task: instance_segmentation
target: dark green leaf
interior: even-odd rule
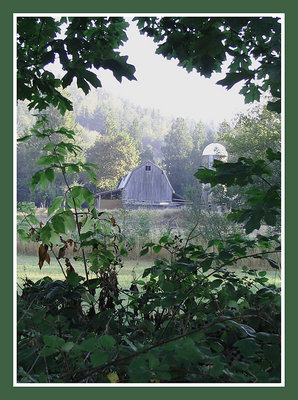
[[[71,286],[76,287],[80,282],[82,278],[76,273],[77,272],[72,271],[68,274],[67,279],[67,281]]]
[[[58,214],[59,215],[54,215],[54,216],[51,221],[54,229],[56,231],[59,233],[65,233],[65,225],[63,216]]]
[[[268,261],[272,268],[276,269],[280,269],[278,263],[272,259],[271,258],[267,258],[267,262]]]
[[[18,144],[20,142],[24,142],[28,140],[32,135],[27,135],[21,138],[18,138],[17,140]]]
[[[56,348],[58,347],[62,347],[65,343],[64,339],[60,337],[53,335],[45,335],[44,334],[43,339],[44,342],[47,346]]]
[[[107,362],[109,358],[109,353],[103,350],[97,349],[91,355],[91,363],[93,367],[97,367],[101,366]]]
[[[106,335],[108,334],[101,336],[99,339],[99,345],[107,349],[112,349],[115,345],[116,343],[114,338],[110,335]]]
[[[253,355],[260,349],[260,345],[257,343],[255,339],[251,338],[247,338],[240,340],[235,343],[234,346],[239,348],[240,351],[243,356],[249,356]]]
[[[149,248],[147,247],[143,248],[140,252],[140,256],[144,256],[145,255],[149,252]]]
[[[56,176],[54,170],[51,168],[49,168],[45,170],[45,174],[47,179],[48,179],[48,181],[52,183],[53,182],[55,181]]]

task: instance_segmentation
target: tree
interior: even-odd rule
[[[120,133],[101,138],[95,142],[94,146],[93,146],[88,149],[86,157],[88,162],[98,165],[98,170],[95,177],[98,179],[98,187],[100,190],[115,189],[118,185],[120,179],[139,164],[139,152],[136,148],[136,145],[133,139],[125,132],[120,132]]]
[[[281,122],[280,115],[269,111],[264,105],[256,105],[246,114],[239,114],[233,126],[221,126],[220,140],[224,141],[229,155],[233,160],[243,156],[246,157],[250,157],[256,160],[265,157],[267,148],[269,147],[276,151],[280,150],[281,146]]]
[[[221,124],[219,131],[219,140],[225,143],[229,156],[229,161],[234,162],[243,157],[251,159],[255,161],[260,160],[268,162],[267,157],[268,148],[275,152],[280,151],[281,145],[281,124],[280,115],[272,112],[267,109],[266,105],[256,105],[247,113],[239,114],[232,126],[226,123]],[[271,186],[280,187],[281,171],[279,158],[271,162],[271,174],[264,179],[260,179],[248,182],[242,187],[232,185],[224,190],[220,190],[216,187],[212,189],[214,197],[221,203],[226,203],[231,207],[239,207],[245,204],[247,197],[246,192],[256,190],[256,191],[265,190],[269,182]],[[277,222],[277,231],[281,225]]]
[[[35,108],[39,110],[46,109],[49,104],[56,106],[62,114],[67,110],[72,110],[72,102],[60,93],[59,88],[67,88],[76,77],[77,85],[86,95],[90,90],[90,85],[96,88],[101,87],[101,83],[96,74],[89,69],[93,68],[97,69],[102,68],[111,70],[117,80],[121,82],[123,77],[134,81],[135,68],[127,62],[127,57],[121,56],[116,50],[128,39],[125,33],[128,23],[121,17],[101,17],[97,18],[83,17],[63,17],[57,20],[50,17],[17,17],[17,43],[18,73],[17,82],[18,100],[29,100],[29,109]],[[46,66],[54,62],[57,57],[65,73],[61,79],[56,77],[53,73],[46,70]],[[65,34],[62,39],[57,36],[66,22],[67,24]]]
[[[138,150],[141,152],[143,151],[142,136],[143,136],[142,133],[141,126],[139,118],[134,118],[128,130],[131,137],[134,139]]]
[[[43,187],[39,187],[32,191],[30,190],[29,185],[31,181],[32,175],[38,171],[40,167],[36,163],[42,154],[45,143],[38,134],[39,127],[35,125],[37,113],[34,118],[31,114],[30,125],[24,127],[24,124],[18,123],[18,133],[19,138],[24,137],[28,139],[23,142],[18,143],[17,148],[17,197],[18,201],[32,201],[38,206],[48,207],[56,197],[62,195],[64,190],[64,183],[61,173],[57,173],[56,179]],[[81,132],[75,124],[75,118],[73,113],[68,111],[63,115],[51,105],[47,110],[47,117],[49,125],[49,129],[58,130],[63,125],[66,129],[73,130],[76,134],[76,143],[81,146],[82,143]],[[78,161],[84,161],[85,155],[83,151],[75,156],[68,155],[67,162]],[[23,115],[23,108],[24,104],[20,103],[17,108],[21,110],[21,115]],[[58,136],[54,134],[51,140],[56,140]],[[65,137],[66,144],[70,140]]]
[[[63,113],[72,109],[71,102],[59,92],[58,87],[67,88],[76,77],[78,86],[87,94],[90,89],[90,84],[95,87],[100,87],[101,83],[96,74],[90,70],[92,67],[110,69],[119,81],[124,77],[130,80],[134,80],[135,67],[127,63],[127,57],[119,55],[118,49],[127,39],[125,30],[129,24],[121,17],[64,17],[57,20],[50,17],[19,17],[17,21],[18,91],[18,99],[29,100],[29,108],[45,109],[51,103]],[[248,103],[260,99],[261,93],[269,90],[273,98],[278,100],[269,102],[268,106],[271,110],[280,111],[281,85],[281,26],[279,18],[266,17],[137,17],[139,31],[152,37],[158,45],[157,53],[167,58],[177,58],[180,65],[188,71],[195,70],[206,77],[210,77],[213,72],[220,72],[224,62],[228,61],[229,65],[225,78],[217,83],[229,89],[239,82],[245,81],[241,91]],[[45,69],[47,65],[53,63],[56,55],[65,73],[61,80]],[[61,32],[62,24],[67,24],[64,38],[58,38],[57,34]]]
[[[191,166],[190,157],[193,147],[193,143],[187,126],[185,120],[182,118],[177,118],[172,124],[170,132],[165,137],[165,145],[161,148],[164,156],[164,165],[170,181],[173,187],[178,194],[183,194],[185,186],[189,183]]]
[[[152,150],[152,146],[151,145],[147,145],[144,151],[142,152],[141,157],[141,161],[144,162],[148,160],[152,160],[150,161],[154,162],[154,155]]]
[[[110,136],[117,135],[120,131],[120,126],[119,121],[117,117],[111,108],[110,108],[106,116],[105,121],[104,128],[102,133],[106,135],[112,135]]]
[[[201,158],[203,150],[204,145],[206,144],[207,136],[206,130],[202,122],[200,122],[195,125],[192,135],[192,137],[193,147],[191,155],[191,160],[194,166],[198,168],[201,164]]]

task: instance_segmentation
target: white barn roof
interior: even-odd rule
[[[203,151],[202,155],[205,156],[213,155],[214,156],[218,155],[219,156],[228,156],[228,154],[225,148],[222,144],[218,143],[212,143],[208,145],[207,145]]]

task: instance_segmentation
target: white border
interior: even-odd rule
[[[13,166],[13,173],[14,185],[13,198],[14,210],[13,221],[14,225],[13,230],[13,294],[13,381],[13,387],[108,387],[112,388],[119,387],[285,387],[285,194],[285,87],[285,13],[52,13],[13,13],[13,38],[14,42],[13,55],[13,137],[14,141],[13,156],[14,161]],[[16,189],[17,187],[16,149],[17,131],[17,87],[16,82],[17,60],[17,43],[16,39],[17,35],[16,28],[17,17],[32,17],[30,16],[42,17],[46,16],[57,17],[69,16],[70,17],[90,16],[94,17],[101,16],[105,17],[114,16],[124,17],[147,16],[154,16],[158,17],[169,16],[215,17],[219,16],[230,17],[251,17],[255,16],[264,17],[278,17],[281,21],[281,82],[282,98],[281,103],[282,107],[281,112],[282,130],[281,134],[282,172],[281,177],[282,199],[282,213],[281,226],[282,247],[281,270],[281,308],[282,312],[281,327],[282,331],[281,354],[281,383],[274,383],[270,384],[266,383],[246,384],[236,383],[232,384],[218,383],[207,384],[203,383],[152,383],[148,384],[120,383],[97,384],[55,383],[51,384],[45,383],[19,383],[16,381],[17,373],[17,345],[16,341],[17,325],[17,295],[16,291],[17,283],[17,236],[16,232],[17,220],[17,205]]]

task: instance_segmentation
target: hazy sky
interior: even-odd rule
[[[225,119],[229,120],[237,113],[248,108],[244,103],[244,96],[238,95],[241,85],[237,85],[228,91],[221,86],[216,85],[216,81],[223,78],[225,74],[216,74],[209,79],[202,77],[196,72],[189,73],[181,67],[177,66],[178,62],[174,60],[167,60],[161,55],[155,55],[156,45],[151,38],[139,34],[137,26],[133,22],[127,30],[128,40],[121,49],[121,54],[129,56],[128,61],[136,67],[136,75],[137,81],[129,81],[124,77],[121,84],[115,79],[110,71],[100,70],[98,75],[103,85],[103,89],[111,91],[140,105],[158,108],[163,114],[175,117],[193,118],[207,123],[211,121],[218,123]]]

